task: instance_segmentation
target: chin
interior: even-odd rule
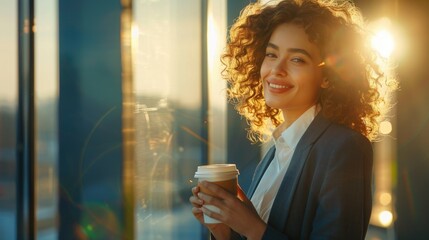
[[[288,106],[284,104],[284,103],[276,101],[266,101],[266,105],[272,108],[277,109],[281,109],[286,107]]]

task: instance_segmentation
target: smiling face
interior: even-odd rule
[[[266,49],[266,55],[261,67],[261,78],[263,82],[264,96],[267,105],[273,108],[282,110],[285,119],[296,118],[317,102],[323,80],[321,65],[322,60],[317,46],[309,41],[308,37],[303,28],[297,25],[289,23],[284,23],[275,28],[272,34]]]

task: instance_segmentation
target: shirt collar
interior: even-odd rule
[[[273,137],[274,142],[276,146],[279,141],[284,142],[289,148],[294,149],[298,143],[300,139],[319,111],[321,109],[316,105],[314,105],[307,110],[287,128],[282,132],[277,140]],[[274,131],[274,132],[278,131],[282,131],[279,129],[282,129],[282,125],[281,123]]]

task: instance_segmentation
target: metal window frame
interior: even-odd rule
[[[36,191],[35,178],[36,174],[35,151],[34,118],[35,120],[34,93],[34,0],[20,0],[18,3],[18,69],[18,82],[19,86],[18,101],[17,134],[17,154],[16,183],[17,214],[16,223],[17,239],[35,239],[36,234]]]

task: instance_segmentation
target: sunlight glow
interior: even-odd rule
[[[215,147],[210,148],[208,159],[209,163],[224,163],[226,160],[225,144],[226,140],[226,131],[219,131],[219,129],[226,129],[226,114],[227,101],[225,92],[226,86],[226,81],[223,80],[221,75],[222,67],[220,59],[226,44],[227,20],[226,16],[227,10],[227,5],[225,0],[220,1],[208,1],[207,12],[207,49],[208,99],[209,104],[208,109],[208,116],[209,128],[210,144]]]
[[[135,23],[133,23],[131,29],[131,34],[132,40],[131,44],[132,44],[133,53],[135,53],[138,48],[138,46],[140,31],[139,26]]]
[[[383,58],[389,58],[393,52],[395,45],[394,39],[392,35],[388,30],[384,29],[383,29],[379,31],[373,36],[373,37],[371,41],[371,45],[373,49],[379,53]]]

